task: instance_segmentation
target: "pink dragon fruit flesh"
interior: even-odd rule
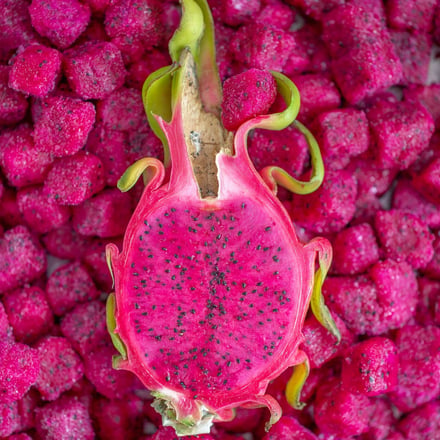
[[[318,188],[323,178],[322,162],[317,144],[307,129],[295,120],[300,105],[297,88],[281,74],[273,73],[279,93],[284,97],[288,108],[281,113],[258,116],[242,124],[234,134],[225,130],[220,119],[221,88],[216,67],[212,18],[206,0],[182,0],[183,14],[180,26],[169,43],[173,64],[150,75],[143,88],[143,99],[150,126],[163,142],[165,150],[164,164],[153,158],[144,158],[132,165],[121,178],[118,185],[121,190],[128,191],[142,174],[146,185],[143,194],[127,228],[121,253],[115,245],[107,246],[107,259],[114,281],[115,292],[109,296],[107,307],[107,324],[114,344],[121,355],[114,358],[114,367],[134,372],[155,397],[153,407],[162,414],[163,424],[173,426],[179,436],[208,433],[212,422],[233,419],[235,408],[267,406],[272,414],[268,427],[281,417],[281,409],[275,398],[265,394],[268,383],[290,366],[297,365],[285,392],[291,404],[300,408],[299,393],[308,373],[307,356],[298,348],[303,340],[301,330],[310,302],[315,317],[338,337],[338,331],[322,299],[321,287],[331,260],[331,247],[325,239],[318,238],[305,245],[299,242],[287,213],[275,195],[278,183],[298,193],[306,193]],[[279,130],[292,123],[308,138],[313,168],[310,182],[299,182],[277,167],[268,167],[258,175],[247,154],[246,141],[248,131],[255,127]],[[319,263],[315,272],[315,258]]]

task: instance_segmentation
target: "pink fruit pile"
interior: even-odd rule
[[[301,412],[290,407],[283,393],[292,372],[287,371],[269,385],[268,392],[279,401],[285,415],[267,433],[263,430],[269,414],[264,409],[239,409],[233,421],[216,424],[201,440],[224,439],[428,440],[440,437],[440,141],[440,85],[427,82],[430,56],[435,44],[440,44],[440,7],[435,0],[209,0],[216,25],[217,59],[224,84],[223,123],[231,131],[254,115],[282,110],[269,70],[280,71],[292,79],[301,93],[300,121],[307,125],[319,141],[326,169],[324,184],[313,194],[293,196],[281,187],[278,193],[304,243],[319,234],[331,240],[335,260],[322,290],[341,334],[340,345],[311,315],[305,320],[303,349],[310,359],[311,372],[301,395],[306,407]],[[162,146],[147,124],[141,97],[141,87],[148,74],[169,63],[167,44],[181,17],[177,0],[0,0],[0,439],[175,439],[174,430],[162,427],[160,418],[150,405],[152,398],[133,374],[112,368],[111,359],[115,352],[106,328],[105,300],[113,285],[105,259],[105,244],[120,242],[143,187],[138,185],[129,193],[122,193],[115,187],[120,176],[133,161],[148,156],[163,158]],[[278,132],[256,130],[249,135],[249,153],[258,171],[273,164],[304,180],[311,171],[306,143],[294,127]]]

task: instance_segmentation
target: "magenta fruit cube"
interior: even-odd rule
[[[0,293],[4,293],[8,290],[13,289],[19,286],[32,281],[41,276],[46,270],[46,256],[44,250],[26,226],[17,226],[8,230],[0,240]]]
[[[429,200],[436,204],[437,206],[440,205],[440,158],[434,158],[419,174],[415,175],[413,180],[415,188]]]
[[[8,85],[8,79],[10,70],[10,66],[0,66],[0,99],[2,104],[0,108],[0,126],[5,125],[10,125],[15,124],[24,119],[28,108],[28,103],[26,98],[23,94],[12,89]],[[1,23],[0,28],[1,30]],[[1,42],[1,35],[0,40]]]
[[[223,0],[221,3],[221,17],[224,23],[230,26],[237,26],[242,25],[248,22],[254,22],[258,12],[260,11],[261,5],[261,0]]]
[[[253,68],[227,79],[224,83],[223,88],[222,119],[224,126],[227,130],[234,131],[244,122],[258,115],[267,113],[275,100],[277,93],[275,80],[270,72]]]
[[[436,129],[440,128],[440,84],[431,84],[426,86],[422,85],[411,85],[404,89],[404,100],[414,104],[419,102],[430,112],[434,120],[435,125]]]
[[[80,303],[92,300],[99,296],[99,292],[96,288],[91,277],[84,266],[80,262],[76,261],[59,267],[50,275],[47,282],[46,291],[48,301],[55,315],[60,316]]]
[[[418,0],[416,3],[411,0],[388,0],[385,4],[386,6],[387,18],[391,27],[398,29],[407,29],[415,31],[426,32],[431,31],[435,9],[437,5],[437,0]]]
[[[280,420],[276,424],[272,426],[268,433],[263,437],[263,440],[283,440],[287,439],[308,440],[318,440],[318,437],[311,431],[299,423],[297,419],[291,416],[282,416]]]
[[[413,440],[426,440],[435,439],[440,437],[440,402],[435,400],[419,407],[402,418],[397,425],[402,434],[402,439]]]
[[[0,425],[0,436],[7,437],[17,430],[20,426],[20,417],[18,411],[18,406],[16,401],[9,403],[0,403],[0,418],[2,422]]]
[[[80,151],[72,156],[62,158],[55,162],[44,183],[44,192],[51,200],[60,205],[78,205],[102,190],[105,186],[104,175],[104,168],[100,159],[96,156],[88,152]]]
[[[55,88],[58,79],[60,74],[62,57],[60,52],[55,49],[39,44],[30,45],[18,52],[12,60],[13,64],[9,76],[9,86],[13,89],[20,92],[37,97],[44,97]]]
[[[38,351],[41,364],[40,367],[40,373],[36,381],[35,386],[40,393],[43,399],[47,401],[55,401],[64,392],[70,389],[83,376],[84,368],[83,364],[79,356],[73,349],[70,343],[66,338],[55,336],[48,336],[39,340],[35,346],[36,350]]]
[[[84,99],[103,99],[115,90],[123,85],[126,73],[120,50],[115,45],[110,42],[100,41],[89,41],[79,46],[69,49],[64,52],[64,71],[69,84],[73,91],[80,97]]]

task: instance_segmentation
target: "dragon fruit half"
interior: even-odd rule
[[[158,70],[147,78],[143,91],[144,104],[151,127],[163,142],[165,149],[164,164],[153,158],[144,158],[132,165],[120,179],[118,186],[123,191],[130,189],[143,174],[146,187],[126,231],[122,252],[113,244],[107,247],[107,259],[114,279],[115,293],[108,296],[107,323],[114,344],[121,355],[114,358],[114,368],[129,370],[136,374],[155,397],[153,405],[162,415],[164,425],[172,425],[180,436],[207,433],[213,421],[230,420],[234,415],[234,408],[266,406],[272,411],[268,427],[281,417],[281,408],[275,399],[265,393],[268,383],[290,366],[297,365],[287,388],[287,397],[293,406],[300,406],[299,395],[308,371],[307,356],[298,348],[303,339],[301,330],[309,304],[320,322],[338,338],[338,332],[322,299],[321,287],[331,260],[331,247],[325,239],[318,238],[305,245],[300,243],[287,213],[275,195],[278,183],[298,193],[308,193],[320,185],[323,175],[322,161],[317,144],[305,127],[295,121],[296,126],[307,138],[310,148],[313,170],[310,182],[299,182],[277,167],[268,167],[258,175],[247,154],[246,140],[249,130],[256,127],[280,130],[294,121],[299,109],[299,96],[296,87],[284,76],[274,73],[278,91],[286,100],[287,109],[280,113],[256,117],[242,124],[234,134],[225,130],[220,120],[221,87],[215,62],[212,18],[206,0],[183,0],[182,20],[169,45],[173,64]],[[315,258],[320,262],[315,273]]]

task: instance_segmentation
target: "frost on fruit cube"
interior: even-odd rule
[[[28,10],[29,4],[28,0],[0,0],[0,9],[2,13],[0,17],[0,59],[7,61],[12,54],[11,52],[19,47],[19,46],[28,44],[35,39],[35,34],[32,27]]]
[[[148,124],[144,124],[137,130],[128,132],[128,146],[126,151],[126,155],[129,165],[142,158],[147,157],[155,157],[162,161],[163,161],[163,157],[164,149],[162,143],[154,134]]]
[[[91,197],[103,189],[105,185],[104,176],[104,168],[100,159],[96,156],[88,152],[80,151],[72,156],[62,158],[55,162],[44,183],[44,193],[48,196],[50,200],[59,205],[78,205]]]
[[[19,225],[5,232],[2,238],[0,238],[0,293],[4,293],[8,290],[13,289],[21,285],[32,281],[39,277],[45,273],[47,265],[45,251],[26,226]]]
[[[115,45],[110,42],[102,41],[89,41],[79,46],[66,50],[63,54],[64,58],[63,65],[67,80],[72,90],[79,96],[84,99],[103,99],[115,90],[123,85],[126,73],[120,50]]]
[[[262,6],[257,15],[256,20],[272,26],[277,27],[285,31],[289,29],[295,21],[297,14],[295,10],[288,5],[287,5],[280,0],[272,0],[269,2],[263,2]]]
[[[36,381],[40,371],[40,359],[36,350],[22,343],[16,343],[11,340],[5,339],[0,340],[0,404],[9,404],[23,397],[23,396]]]
[[[431,228],[436,229],[440,227],[440,212],[438,206],[430,201],[414,188],[414,185],[408,179],[400,178],[397,182],[393,192],[392,201],[392,208],[397,210],[411,213],[419,218]]]
[[[132,89],[125,87],[121,87],[102,100],[97,103],[97,120],[106,127],[112,130],[121,130],[126,131],[137,130],[142,124],[146,123],[146,119],[141,94],[138,90]]]
[[[414,34],[413,32],[390,30],[390,36],[395,48],[396,53],[401,61],[403,72],[401,84],[407,85],[412,84],[419,84],[423,85],[427,83],[428,79],[428,73],[430,61],[432,45],[432,38],[429,34],[419,33]]]
[[[51,231],[42,237],[44,245],[49,254],[62,259],[74,260],[82,257],[88,250],[91,245],[92,241],[89,237],[84,237],[76,233],[71,224],[67,223],[58,228]]]
[[[124,232],[132,213],[130,201],[130,196],[126,193],[122,193],[115,187],[110,189],[106,189],[93,197],[87,200],[82,204],[73,208],[73,217],[72,224],[77,233],[87,236],[112,237],[120,235]]]
[[[127,133],[122,131],[109,129],[102,124],[97,124],[90,134],[87,141],[86,150],[95,155],[100,159],[104,166],[104,173],[105,181],[108,186],[116,186],[119,179],[126,170],[135,160],[131,161],[128,153],[130,149]],[[148,142],[153,142],[153,136],[150,129]],[[151,155],[145,155],[141,157],[151,157]]]
[[[369,396],[374,396],[392,391],[396,387],[399,361],[397,354],[397,347],[391,339],[383,337],[373,337],[352,346],[345,353],[342,365],[342,372],[341,376],[342,384],[342,388],[355,394],[359,393]]]
[[[396,422],[396,418],[393,413],[393,408],[388,399],[377,398],[370,400],[374,406],[373,413],[370,422],[369,431],[361,438],[364,440],[393,440],[390,434]]]
[[[294,222],[310,231],[321,233],[337,232],[349,223],[355,212],[355,205],[357,189],[357,183],[355,177],[347,171],[343,170],[329,170],[326,174],[326,178],[318,190],[309,195],[293,196],[293,200],[292,209],[290,214]]]
[[[315,434],[300,423],[295,417],[286,415],[287,416],[282,416],[280,420],[270,428],[269,432],[263,437],[263,440],[283,440],[287,439],[308,440],[318,440],[318,438]]]
[[[429,85],[411,85],[403,90],[404,95],[404,100],[414,104],[418,102],[422,104],[431,114],[434,120],[436,128],[440,128],[440,84],[431,84]]]
[[[357,225],[351,226],[343,230],[336,235],[332,243],[333,253],[332,270],[336,273],[344,275],[351,275],[364,272],[373,264],[379,260],[379,249],[373,229],[369,223],[362,223]]]
[[[22,94],[12,89],[8,86],[8,82],[10,67],[8,66],[0,66],[0,101],[2,104],[0,107],[0,126],[5,125],[10,125],[18,123],[25,117],[28,107],[28,103],[26,97]]]
[[[4,437],[8,437],[20,427],[20,417],[18,411],[18,406],[16,401],[11,403],[0,403],[0,419],[2,422],[0,425],[0,436]]]
[[[352,394],[342,388],[338,377],[321,385],[318,389],[314,405],[314,409],[315,421],[319,429],[319,432],[325,435],[332,435],[338,438],[343,438],[361,434],[369,430],[369,422],[374,410],[374,405],[370,399],[366,396],[361,394]]]
[[[418,157],[421,152],[429,147],[429,142],[434,131],[434,122],[432,117],[422,104],[405,102],[391,102],[387,100],[377,100],[366,112],[370,126],[372,138],[372,151],[377,163],[380,168],[397,168],[401,170],[408,168]]]
[[[35,386],[44,400],[51,401],[56,400],[64,392],[70,389],[83,375],[84,367],[79,355],[75,352],[67,339],[63,337],[53,336],[48,336],[38,341],[34,346],[38,352],[40,360],[40,373],[36,381]]]
[[[305,339],[301,346],[308,356],[311,368],[319,368],[327,362],[341,355],[346,348],[353,343],[354,338],[341,319],[335,314],[334,318],[336,325],[341,334],[341,343],[312,316],[308,317],[304,324],[302,332]]]
[[[97,435],[101,438],[106,438],[116,440],[124,440],[130,438],[140,438],[142,430],[142,421],[144,401],[133,395],[129,395],[120,400],[118,399],[108,399],[101,397],[95,398],[92,404],[92,413],[93,417],[97,422]]]
[[[162,12],[162,2],[158,0],[118,0],[110,4],[105,12],[105,31],[115,45],[119,47],[123,54],[129,56],[133,54],[133,49],[140,53],[135,58],[139,59],[145,49],[149,49],[160,44],[164,36],[161,18]]]
[[[373,265],[367,275],[329,277],[324,284],[323,291],[327,304],[331,310],[341,317],[349,329],[358,335],[370,335],[375,336],[380,335],[390,330],[399,328],[405,325],[414,315],[418,298],[418,291],[416,277],[410,266],[404,262],[398,263],[392,260],[383,260]]]
[[[261,0],[223,0],[221,3],[220,9],[223,22],[230,26],[237,26],[242,25],[249,22],[255,22],[257,14],[260,10],[261,6]]]
[[[302,134],[293,126],[290,126],[282,131],[274,131],[269,133],[267,130],[254,130],[249,134],[248,141],[248,151],[255,168],[260,172],[264,167],[274,165],[282,168],[292,175],[298,177],[303,173],[309,158],[308,147],[307,142]]]
[[[434,158],[421,172],[414,176],[413,182],[416,189],[428,199],[437,205],[440,205],[440,158]]]
[[[73,155],[81,149],[86,143],[88,134],[92,128],[95,121],[95,109],[93,104],[89,102],[85,102],[65,96],[52,96],[44,99],[41,110],[41,115],[35,122],[33,136],[35,144],[56,157],[61,157]]]
[[[308,123],[320,113],[326,111],[335,109],[341,105],[341,96],[335,84],[326,75],[319,73],[315,74],[306,74],[295,76],[291,78],[297,87],[301,97],[301,105],[298,119],[304,123]]]
[[[117,370],[112,368],[112,356],[116,354],[114,348],[111,344],[98,346],[93,352],[87,354],[84,360],[85,366],[85,375],[89,381],[93,384],[98,392],[109,399],[121,398],[133,388],[135,381],[135,377],[132,373],[125,370]]]
[[[355,104],[363,99],[389,87],[399,82],[402,74],[402,67],[383,21],[366,4],[365,7],[350,3],[335,8],[325,16],[323,23],[323,39],[329,50],[332,60],[331,67],[336,81],[348,103]]]
[[[77,0],[32,0],[29,10],[32,25],[41,36],[48,38],[52,44],[61,49],[65,49],[71,45],[80,35],[86,28],[90,20],[90,8]]]
[[[240,27],[233,36],[230,44],[235,60],[243,64],[248,68],[267,69],[278,71],[282,71],[284,66],[288,60],[294,53],[296,45],[295,39],[293,35],[278,28],[268,26],[259,22]]]
[[[375,228],[381,248],[386,258],[390,258],[396,261],[406,261],[415,269],[423,268],[427,265],[434,255],[434,250],[432,245],[434,238],[427,225],[416,216],[408,212],[397,210],[390,210],[388,211],[380,210],[376,212],[375,221]]]
[[[398,428],[402,433],[405,439],[410,440],[427,440],[440,438],[440,403],[437,399],[437,401],[430,402],[423,405],[406,415],[398,422]]]
[[[70,341],[75,350],[84,357],[88,355],[91,351],[103,342],[109,339],[106,324],[106,309],[104,304],[100,300],[95,300],[86,303],[77,305],[74,309],[64,315],[60,326],[62,334]]]
[[[46,288],[46,292],[49,303],[56,316],[60,316],[80,303],[86,302],[99,297],[99,292],[95,286],[93,280],[84,266],[80,262],[76,262],[68,263],[57,268],[49,277]]]
[[[12,67],[9,76],[9,86],[13,89],[20,92],[37,97],[44,97],[55,88],[58,79],[60,74],[62,57],[60,52],[55,49],[39,44],[32,44],[23,49],[18,51],[14,58],[12,58]]]
[[[391,27],[397,29],[406,29],[414,31],[418,31],[422,33],[432,31],[433,20],[435,9],[437,4],[437,0],[418,0],[416,3],[411,0],[389,0],[385,3],[388,23]]]
[[[34,187],[27,187],[20,189],[17,193],[17,203],[20,211],[26,224],[36,232],[41,233],[46,233],[66,223],[69,219],[70,215],[69,207],[61,206],[54,200],[46,195],[43,190],[43,186],[36,186]]]
[[[49,153],[43,147],[35,145],[32,135],[32,128],[27,124],[21,124],[12,129],[4,130],[0,135],[0,164],[3,172],[9,184],[18,188],[29,185],[41,183],[43,182],[52,163],[53,159]]]
[[[3,301],[9,322],[13,330],[13,333],[17,341],[28,343],[32,343],[47,332],[53,326],[53,315],[47,300],[45,292],[40,288],[36,286],[25,286],[25,287],[15,290],[9,292],[3,297]]]
[[[398,354],[400,363],[397,388],[390,395],[392,403],[401,411],[409,411],[437,397],[440,391],[440,328],[436,326],[424,326],[408,325],[397,332],[395,342],[398,348]]]
[[[47,440],[65,440],[69,439],[82,440],[93,440],[95,435],[88,409],[85,405],[73,397],[64,396],[56,401],[37,408],[35,412],[36,430],[39,438]]]
[[[223,89],[222,116],[223,125],[227,130],[234,131],[244,122],[258,115],[266,114],[275,100],[277,93],[276,83],[270,71],[253,68],[242,73],[229,78],[224,82]]]
[[[341,169],[348,165],[351,157],[356,156],[366,151],[369,146],[369,128],[367,119],[365,113],[361,110],[357,110],[353,108],[345,108],[322,113],[318,116],[313,125],[313,132],[321,149],[322,156],[327,169]]]

